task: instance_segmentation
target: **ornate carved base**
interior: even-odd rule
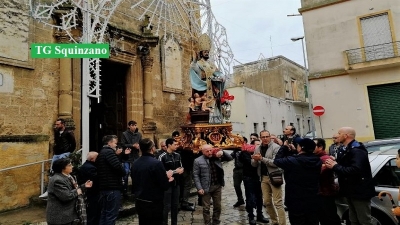
[[[199,123],[197,124],[192,124],[181,126],[181,131],[180,145],[185,149],[190,149],[194,151],[194,152],[198,152],[201,145],[208,144],[223,149],[236,149],[241,148],[242,144],[244,143],[243,138],[239,135],[232,134],[232,123],[218,124],[209,124],[205,123],[201,124]]]

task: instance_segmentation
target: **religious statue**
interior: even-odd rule
[[[223,121],[221,114],[221,99],[225,86],[225,77],[212,62],[209,61],[209,53],[211,49],[211,41],[207,34],[202,34],[199,39],[199,43],[200,51],[198,57],[194,52],[193,57],[193,61],[191,64],[190,73],[190,77],[192,88],[196,92],[201,92],[208,97],[207,101],[208,107],[202,107],[203,110],[209,107],[213,108],[213,110],[210,110],[210,123],[222,123]]]

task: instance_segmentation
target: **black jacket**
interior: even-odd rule
[[[239,150],[235,149],[231,154],[231,155],[234,160],[234,169],[241,169],[243,168],[243,164],[242,163],[239,159],[239,154],[242,152]]]
[[[99,191],[108,190],[121,190],[122,186],[122,178],[125,174],[125,171],[114,150],[110,146],[105,145],[100,151],[98,156],[96,160],[98,177],[99,181]]]
[[[180,167],[184,167],[182,165],[180,154],[173,152],[172,153],[164,152],[158,158],[158,160],[162,162],[164,167],[166,171],[170,170],[174,170]],[[174,181],[173,181],[169,183],[173,186],[175,186],[180,183],[181,176],[180,174],[174,174]]]
[[[317,211],[318,203],[319,180],[322,164],[320,158],[312,153],[292,154],[293,152],[289,150],[287,146],[282,146],[275,157],[274,164],[284,170],[284,176],[286,184],[285,189],[285,204],[290,212],[308,213]]]
[[[140,132],[131,132],[129,129],[124,132],[123,133],[121,139],[121,143],[125,145],[126,146],[131,146],[136,143],[140,143],[139,142],[142,138],[142,136]],[[127,158],[126,162],[130,162],[132,163],[137,159],[139,158],[139,149],[137,149],[133,147],[131,147],[131,152]],[[125,157],[122,157],[122,158],[125,163]]]
[[[55,141],[53,149],[54,155],[59,155],[65,153],[70,152],[70,153],[74,151],[76,147],[76,143],[74,135],[72,131],[66,129],[60,135],[59,131],[57,131],[55,133]]]
[[[94,183],[93,184],[91,188],[86,189],[86,195],[88,196],[97,195],[99,192],[99,182],[97,174],[97,168],[94,162],[89,161],[87,160],[79,169],[77,178],[80,185],[85,184],[86,181],[90,180]]]
[[[347,145],[347,146],[340,149],[337,155],[337,163],[333,168],[334,172],[337,174],[339,183],[339,194],[345,197],[351,197],[361,199],[371,199],[375,194],[375,190],[372,178],[371,166],[368,157],[368,152],[362,143],[361,143],[354,140]]]
[[[258,167],[253,167],[251,164],[251,153],[250,153],[246,151],[240,151],[239,154],[238,159],[242,165],[243,171],[243,176],[254,178],[259,178],[258,171],[257,173]]]
[[[143,153],[141,157],[133,163],[132,170],[132,179],[136,182],[133,182],[133,188],[134,194],[138,199],[157,202],[163,201],[164,196],[164,192],[170,187],[166,173],[166,171],[162,163],[156,159],[155,159],[153,155],[148,153]]]

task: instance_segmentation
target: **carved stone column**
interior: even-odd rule
[[[144,85],[144,119],[143,130],[144,136],[152,139],[157,127],[153,117],[153,107],[152,86],[152,81],[153,77],[152,75],[153,57],[147,56],[149,55],[144,55],[141,59],[143,69]]]
[[[59,62],[60,73],[59,82],[59,98],[58,117],[66,119],[66,126],[71,129],[75,128],[74,122],[72,118],[73,100],[72,91],[72,76],[73,78],[72,69],[72,59],[60,59]],[[56,38],[58,43],[69,43],[69,38],[65,32],[59,31],[55,31],[54,36]]]

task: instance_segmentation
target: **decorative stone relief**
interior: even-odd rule
[[[0,62],[6,64],[32,68],[32,61],[30,57],[30,48],[29,46],[32,41],[32,34],[29,32],[33,30],[32,20],[29,15],[29,9],[27,0],[10,0],[11,4],[0,4]]]
[[[166,91],[176,93],[183,93],[182,80],[182,50],[176,40],[172,38],[164,38],[163,44],[161,45],[163,73],[163,91]]]

